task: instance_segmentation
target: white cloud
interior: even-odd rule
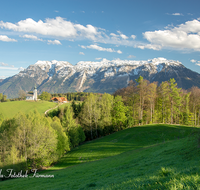
[[[115,51],[119,54],[122,54],[122,51],[120,50]]]
[[[122,39],[127,40],[129,38],[127,36],[123,34],[119,31],[117,31]]]
[[[95,60],[101,60],[103,58],[95,58]]]
[[[19,70],[19,68],[11,67],[0,67],[0,69],[7,70]]]
[[[17,42],[17,40],[9,38],[8,36],[4,35],[0,35],[0,41],[9,42]]]
[[[0,65],[3,66],[10,66],[6,63],[0,62]]]
[[[86,48],[93,49],[100,51],[114,52],[117,52],[119,54],[123,53],[119,50],[117,50],[117,51],[111,48],[104,48],[99,46],[95,44],[94,45],[86,46],[81,45],[80,47],[86,49]]]
[[[120,36],[113,33],[110,33],[111,36],[115,37],[119,37]]]
[[[131,35],[131,37],[133,40],[137,37],[135,35]]]
[[[200,66],[200,61],[199,61],[192,59],[189,61],[196,64],[194,65],[196,65]]]
[[[183,14],[181,13],[172,13],[173,16],[183,16]]]
[[[84,25],[73,23],[61,17],[57,17],[55,18],[48,18],[43,21],[43,20],[36,21],[31,18],[28,18],[24,20],[20,20],[19,22],[15,23],[0,21],[0,28],[5,29],[6,29],[21,33],[24,38],[35,40],[37,40],[46,41],[41,39],[37,37],[38,35],[43,36],[50,38],[55,38],[59,40],[63,40],[63,39],[71,41],[88,39],[94,42],[95,43],[99,43],[121,45],[129,46],[134,47],[136,43],[137,42],[133,41],[135,39],[135,35],[131,35],[129,38],[127,35],[123,34],[119,31],[115,32],[118,34],[112,33],[109,35],[105,33],[108,31],[102,28],[93,26],[89,24],[84,26]]]
[[[0,66],[9,67],[14,68],[14,65],[10,65],[6,63],[0,62]]]
[[[80,55],[85,55],[83,52],[79,52]]]
[[[126,58],[135,58],[137,56],[131,55],[130,55]]]
[[[19,36],[25,38],[39,41],[43,41],[43,40],[34,35],[30,35],[26,34],[22,36]]]
[[[21,71],[25,70],[25,68],[21,67],[19,67],[18,70]]]
[[[152,44],[145,45],[148,47],[137,46],[140,48],[146,48],[159,50],[163,47],[167,48],[184,49],[191,49],[196,51],[200,51],[200,22],[197,20],[192,20],[194,21],[189,21],[176,27],[166,30],[148,31],[143,33],[144,37]]]
[[[191,60],[189,61],[193,63],[197,62],[198,61],[193,59]]]
[[[62,45],[60,41],[59,40],[55,40],[51,41],[53,40],[48,40],[48,44],[58,45]]]
[[[150,44],[146,44],[144,45],[136,45],[135,47],[142,49],[147,49],[160,50],[162,47],[160,45]]]
[[[101,32],[98,32],[98,28],[88,24],[89,25],[84,26],[80,24],[75,24],[69,21],[68,21],[61,17],[57,17],[54,19],[47,18],[43,23],[42,19],[37,22],[35,21],[31,18],[27,18],[26,20],[22,20],[17,23],[13,24],[14,23],[0,21],[0,27],[3,28],[19,32],[34,33],[43,35],[48,36],[64,38],[76,38],[78,37],[91,39],[93,40],[100,35],[101,35]]]

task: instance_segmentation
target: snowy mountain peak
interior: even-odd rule
[[[55,60],[49,61],[43,61],[39,60],[33,65],[41,66],[39,67],[46,66],[50,66],[51,68],[52,65],[61,66],[67,66],[71,65],[69,62],[65,61],[59,61]]]
[[[178,61],[171,60],[167,60],[166,58],[159,57],[157,58],[156,58],[148,60],[148,63],[150,63],[154,65],[158,65],[163,63],[167,65],[171,65],[176,66],[182,65],[182,63]]]
[[[19,86],[26,91],[30,91],[36,84],[38,87],[38,92],[47,91],[53,93],[64,93],[70,91],[89,91],[113,93],[115,91],[128,85],[128,81],[135,81],[139,76],[143,76],[143,78],[149,80],[150,82],[157,81],[159,84],[172,78],[176,79],[178,86],[187,89],[194,85],[200,86],[200,75],[186,68],[178,61],[170,60],[160,57],[148,60],[123,60],[117,59],[111,60],[103,59],[100,61],[80,61],[75,66],[66,61],[59,61],[55,60],[49,61],[38,61],[33,65],[31,65],[26,69],[13,76],[5,85],[9,87],[6,92],[8,96],[18,96]],[[4,90],[4,83],[0,83],[2,86],[2,90]],[[7,85],[14,82],[15,85]],[[16,90],[12,87],[16,85]]]
[[[42,60],[37,61],[34,65],[36,65],[43,69],[47,68],[45,67],[51,68],[53,64],[56,67],[72,67],[79,70],[82,68],[82,69],[93,68],[107,67],[116,66],[116,67],[123,66],[139,66],[149,64],[157,65],[162,64],[171,65],[175,66],[182,65],[182,63],[178,61],[170,60],[165,59],[167,58],[157,57],[159,58],[150,59],[146,61],[144,60],[140,61],[132,60],[123,60],[119,59],[109,60],[105,59],[105,58],[100,61],[80,61],[75,65],[73,65],[66,61],[59,61],[55,60],[49,61],[40,61]]]

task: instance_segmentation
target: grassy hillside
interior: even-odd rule
[[[44,101],[40,101],[36,102],[32,101],[13,101],[9,102],[6,102],[0,103],[0,113],[3,113],[4,117],[9,118],[13,117],[16,114],[20,111],[26,113],[27,113],[34,110],[35,109],[37,109],[39,113],[43,113],[48,109],[56,106],[56,103]]]
[[[109,135],[100,139],[83,144],[65,155],[56,166],[49,169],[48,174],[54,175],[54,178],[31,178],[12,180],[8,180],[0,183],[2,189],[14,189],[19,186],[22,189],[47,189],[200,189],[200,151],[197,145],[197,142],[194,137],[200,129],[191,127],[163,125],[149,125],[147,126],[135,127]],[[39,173],[47,175],[47,173],[41,172],[37,172]]]

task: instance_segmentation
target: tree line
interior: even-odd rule
[[[171,79],[168,81],[163,82],[158,86],[156,82],[151,83],[147,80],[144,80],[143,77],[139,77],[135,82],[131,81],[128,87],[116,91],[114,95],[118,95],[122,96],[124,104],[126,105],[129,110],[130,115],[132,115],[134,125],[141,124],[162,123],[173,124],[192,125],[196,126],[199,125],[200,109],[200,89],[197,87],[193,87],[187,91],[177,87],[177,83],[176,83],[175,79]]]
[[[89,140],[112,133],[119,130],[138,125],[158,123],[175,124],[199,126],[200,124],[200,89],[197,87],[193,87],[187,91],[177,87],[176,79],[171,79],[168,81],[162,82],[159,86],[156,81],[151,83],[140,76],[136,81],[130,81],[127,87],[117,90],[113,95],[107,94],[96,94],[90,93],[81,105],[81,103],[76,104],[72,102],[73,113],[77,123],[82,127],[87,140]],[[65,108],[59,108],[52,113],[51,117],[56,116],[62,121],[63,117],[65,114]]]
[[[67,98],[68,101],[74,101],[72,100],[79,101],[84,101],[86,97],[91,93],[89,92],[76,92],[60,93],[52,93],[52,94],[48,92],[44,91],[42,93],[38,95],[38,98],[42,100],[49,101],[52,99],[50,98],[57,97],[63,97]],[[23,90],[19,90],[18,95],[18,97],[17,98],[7,99],[6,100],[7,96],[2,94],[1,92],[0,94],[0,101],[4,102],[9,101],[19,101],[24,100],[26,99],[26,95],[27,93]],[[29,93],[33,93],[33,91],[29,91],[31,92],[27,92]]]

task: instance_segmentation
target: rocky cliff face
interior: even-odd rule
[[[200,74],[192,71],[183,66],[179,61],[167,60],[163,58],[153,58],[155,59],[144,61],[116,60],[111,61],[104,59],[99,62],[86,62],[82,61],[77,63],[76,65],[72,65],[68,62],[64,61],[39,61],[34,64],[29,66],[28,68],[14,76],[3,80],[0,84],[0,93],[6,94],[9,98],[18,97],[18,93],[20,89],[27,91],[32,90],[36,84],[39,92],[46,91],[52,93],[59,93],[79,91],[87,91],[105,93],[103,92],[112,93],[120,88],[126,87],[129,81],[131,80],[135,81],[140,75],[151,82],[158,81],[158,83],[174,78],[178,84],[179,87],[186,89],[196,86],[200,87]]]

